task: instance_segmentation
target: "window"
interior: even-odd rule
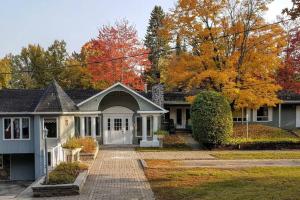
[[[178,125],[182,125],[182,109],[176,109],[176,114],[177,118],[176,116],[176,122]]]
[[[5,139],[11,139],[12,134],[11,133],[12,130],[11,129],[12,125],[11,127],[11,119],[9,118],[10,119],[5,118],[4,121],[4,131]]]
[[[153,123],[152,125],[153,122],[152,117],[147,117],[147,136],[150,137],[152,136],[152,131]]]
[[[190,109],[186,109],[186,125],[190,125]]]
[[[29,118],[4,118],[3,124],[4,126],[4,139],[10,140],[29,139],[30,139],[30,129],[29,127],[30,123]]]
[[[44,127],[48,129],[48,134],[47,138],[57,138],[57,119],[55,118],[44,118]]]
[[[107,128],[110,132],[111,128],[111,122],[110,124],[111,121],[109,117],[107,120]]]
[[[269,111],[267,106],[263,106],[265,107],[260,107],[257,111],[257,121],[268,121],[269,119]]]
[[[16,139],[20,139],[21,135],[20,134],[20,119],[16,118],[14,119],[13,120],[13,138]]]
[[[98,117],[96,117],[96,135],[99,136],[100,136],[100,120],[99,122],[100,118]]]
[[[142,118],[141,117],[137,117],[136,120],[136,136],[138,137],[142,137]]]
[[[120,118],[115,118],[114,121],[114,130],[117,131],[122,129],[122,119]]]
[[[242,110],[235,110],[232,112],[233,120],[234,122],[238,122],[247,121],[246,116],[246,111],[243,112]]]
[[[22,133],[23,139],[29,139],[29,118],[22,118]]]
[[[130,130],[129,129],[129,124],[128,119],[127,117],[125,121],[126,131]]]
[[[91,117],[85,117],[85,132],[86,136],[91,136]]]
[[[3,154],[0,154],[0,169],[3,169]]]

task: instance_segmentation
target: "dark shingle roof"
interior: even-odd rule
[[[91,97],[100,92],[101,92],[101,90],[87,89],[69,89],[71,90],[66,90],[66,92],[71,99],[77,104]]]
[[[38,104],[35,109],[35,112],[69,112],[78,110],[77,106],[76,105],[73,101],[64,91],[58,84],[56,81],[53,81],[44,91],[43,95],[42,95]]]
[[[33,112],[39,101],[42,94],[43,94],[43,90],[37,90],[11,89],[7,89],[3,90],[0,90],[0,112]]]
[[[278,93],[278,98],[282,99],[280,100],[291,101],[296,100],[300,100],[300,94],[295,93],[287,90],[283,90]]]

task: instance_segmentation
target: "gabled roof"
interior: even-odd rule
[[[45,90],[43,94],[40,99],[40,100],[34,111],[35,112],[68,112],[77,111],[78,109],[74,102],[73,101],[64,91],[58,84],[55,80],[45,89]]]
[[[100,95],[101,95],[106,92],[118,86],[120,86],[132,93],[134,94],[145,101],[151,104],[155,107],[162,111],[163,112],[169,112],[160,106],[156,104],[139,93],[127,86],[119,82],[117,83],[116,83],[108,88],[98,93],[83,101],[76,105],[79,107],[84,104],[90,101],[95,98],[96,98]]]

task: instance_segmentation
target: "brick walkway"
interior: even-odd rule
[[[81,195],[77,196],[63,197],[57,198],[34,198],[34,200],[38,199],[81,200],[120,200],[150,200],[154,199],[154,195],[141,167],[137,159],[139,155],[135,152],[133,148],[105,148],[100,150],[98,155],[91,169]]]

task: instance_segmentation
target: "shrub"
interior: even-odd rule
[[[165,136],[169,135],[169,132],[164,130],[159,130],[154,133],[156,135],[160,135]]]
[[[97,147],[96,141],[92,138],[79,138],[79,143],[82,147],[82,148],[81,152],[86,153],[94,153]]]
[[[189,148],[185,141],[185,140],[182,136],[176,135],[168,135],[163,138],[163,146],[167,148]]]
[[[82,147],[82,148],[81,152],[86,153],[91,153],[95,152],[95,151],[97,147],[96,141],[92,138],[87,137],[85,138],[78,138],[74,137],[69,139],[68,140],[64,145],[63,143],[63,148],[72,149],[78,148]]]
[[[209,148],[217,146],[222,144],[226,142],[232,134],[233,130],[233,124],[232,117],[231,108],[228,102],[225,97],[218,93],[213,91],[203,91],[198,94],[195,99],[192,105],[191,110],[192,127],[193,133],[193,137],[201,144]]]
[[[65,162],[61,163],[53,170],[53,171],[49,173],[49,184],[62,184],[73,183],[80,172],[88,169],[88,166],[82,163],[76,162],[72,163],[68,163]]]

